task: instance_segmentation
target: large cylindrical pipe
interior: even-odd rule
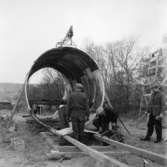
[[[89,101],[90,104],[94,104],[92,106],[95,110],[102,106],[104,100],[105,92],[104,84],[102,76],[99,69],[97,65],[94,61],[89,55],[82,51],[76,48],[70,47],[60,47],[58,48],[54,48],[45,52],[35,61],[30,70],[27,76],[27,78],[25,84],[25,90],[26,100],[28,107],[29,111],[31,108],[29,101],[28,92],[27,94],[28,88],[29,80],[32,75],[40,69],[49,67],[54,69],[60,72],[71,84],[73,80],[74,80],[78,82],[82,82],[83,84],[88,97]]]

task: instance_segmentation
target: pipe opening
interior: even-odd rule
[[[46,69],[52,69],[52,73],[54,71],[60,76],[59,78],[59,82],[62,82],[63,87],[60,88],[64,91],[61,92],[63,92],[61,97],[59,97],[59,100],[63,99],[67,99],[70,92],[72,88],[74,82],[79,82],[83,84],[84,86],[85,91],[89,100],[89,104],[94,106],[92,106],[95,110],[99,108],[103,103],[104,97],[105,95],[104,84],[102,76],[97,65],[91,57],[86,53],[76,48],[68,47],[58,47],[60,48],[55,48],[47,51],[40,56],[34,63],[31,68],[29,73],[28,74],[25,84],[25,90],[26,100],[29,110],[33,109],[30,103],[31,99],[30,98],[30,92],[29,87],[30,89],[31,85],[30,81],[33,76],[34,75],[40,71]],[[54,76],[55,78],[53,79],[56,79],[56,75]],[[55,99],[51,99],[55,101],[57,100]]]

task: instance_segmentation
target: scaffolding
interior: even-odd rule
[[[145,81],[142,88],[142,94],[140,104],[140,109],[139,114],[141,114],[143,109],[146,110],[150,100],[151,94],[151,88],[154,83],[158,83],[160,86],[165,81],[163,80],[167,80],[167,78],[164,72],[165,64],[164,62],[166,62],[165,52],[163,52],[163,49],[159,49],[151,54],[149,59],[147,72],[145,77]]]

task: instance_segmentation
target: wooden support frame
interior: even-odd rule
[[[20,91],[15,104],[14,105],[13,110],[12,108],[11,114],[9,118],[8,126],[7,126],[9,129],[12,124],[13,118],[16,113],[17,110],[16,109],[21,99],[22,95],[24,91],[24,87],[25,83],[24,83]]]
[[[50,132],[54,134],[55,135],[57,135],[64,138],[67,141],[74,145],[79,149],[96,160],[102,163],[106,167],[129,167],[129,165],[123,163],[111,157],[109,157],[103,153],[99,152],[96,150],[88,146],[87,146],[84,144],[71,137],[67,135],[65,135],[63,136],[58,133],[57,132],[55,129],[50,129]]]
[[[162,155],[148,151],[143,149],[128,145],[128,144],[121,143],[113,140],[106,137],[100,136],[102,135],[94,134],[94,137],[99,140],[109,144],[114,144],[114,145],[126,150],[127,150],[132,153],[144,158],[149,159],[159,164],[163,165],[167,165],[167,157],[166,157],[163,155]]]
[[[57,151],[61,152],[60,153],[74,156],[78,156],[79,154],[79,156],[86,155],[83,151],[79,149],[75,146],[70,146],[64,145],[66,146],[55,145],[54,140],[50,137],[48,136],[50,135],[46,133],[48,132],[42,132],[40,133],[42,137],[43,138],[44,138],[49,146],[54,150]],[[109,156],[121,154],[129,154],[129,152],[127,151],[113,151],[110,145],[109,146],[105,146],[93,145],[94,146],[90,146],[90,148],[95,149],[95,150],[103,153]]]
[[[103,163],[105,167],[127,167],[129,166],[125,164],[121,162],[120,162],[117,160],[113,158],[107,156],[103,153],[101,153],[83,144],[69,136],[65,135],[67,136],[63,136],[63,138],[71,143],[81,150],[85,153],[98,161],[102,162]]]

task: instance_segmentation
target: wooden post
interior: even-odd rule
[[[11,112],[11,114],[9,118],[8,128],[10,128],[10,127],[12,123],[13,118],[17,110],[16,109],[20,100],[22,95],[24,91],[24,83],[21,89],[21,91],[18,97],[17,96],[17,100]]]

